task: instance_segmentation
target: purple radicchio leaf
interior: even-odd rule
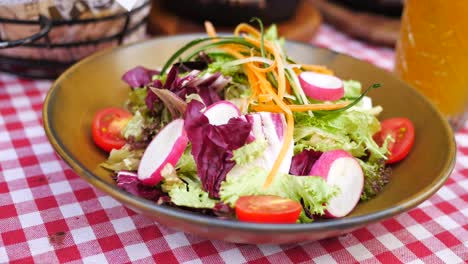
[[[142,198],[154,201],[157,201],[162,194],[163,196],[163,192],[157,189],[152,186],[145,185],[141,183],[141,182],[138,178],[136,173],[131,172],[127,171],[120,171],[117,175],[116,182],[117,180],[117,186],[121,189],[129,193]]]
[[[147,94],[145,99],[145,103],[149,110],[153,112],[155,108],[155,106],[159,101],[159,99],[157,95],[149,90],[148,89]],[[152,83],[152,87],[158,88],[162,88],[162,83],[160,80],[156,80]]]
[[[204,189],[209,193],[210,197],[219,198],[219,191],[221,183],[226,177],[227,173],[234,167],[235,163],[232,159],[234,150],[245,144],[252,128],[251,124],[240,118],[232,118],[227,124],[218,126],[209,124],[208,118],[200,111],[204,108],[203,103],[193,100],[188,104],[185,116],[185,122],[184,127],[188,137],[192,145],[192,154],[195,160],[197,167],[197,171]]]
[[[290,170],[289,174],[293,175],[300,176],[308,176],[312,167],[322,154],[322,152],[320,152],[312,150],[308,150],[304,149],[301,153],[295,155],[292,159]]]
[[[176,66],[172,66],[168,74],[165,82],[163,88],[173,91],[177,89],[179,85],[179,80],[178,76],[179,72],[179,67]]]
[[[223,219],[227,220],[231,219],[235,219],[235,210],[228,205],[222,202],[217,202],[219,203],[216,203],[213,209],[213,214],[219,218],[219,219]]]
[[[188,84],[187,86],[192,86],[197,88],[197,93],[199,94],[206,106],[208,106],[221,100],[219,92],[228,82],[224,82],[221,80],[227,79],[218,72],[211,75],[207,77],[197,79]],[[220,79],[220,81],[217,80]]]
[[[202,99],[204,104],[208,106],[223,99],[220,94],[222,94],[223,88],[230,82],[230,77],[225,77],[220,73],[215,73],[208,76],[199,77],[200,71],[194,70],[189,73],[180,79],[179,75],[180,71],[178,66],[175,65],[169,70],[164,85],[159,79],[152,82],[151,86],[155,88],[168,90],[184,101],[186,100],[187,95],[195,93],[199,95]],[[162,101],[153,93],[149,91],[148,92],[145,102],[148,108],[153,112],[155,105]],[[164,100],[162,100],[165,105],[168,106]]]
[[[122,80],[124,81],[133,88],[143,87],[150,83],[151,83],[153,74],[154,75],[159,74],[159,71],[148,69],[144,67],[140,66],[138,66],[128,71],[122,76]]]
[[[182,117],[185,112],[187,105],[187,103],[175,94],[169,90],[165,89],[161,89],[155,88],[150,86],[148,92],[154,93],[164,104],[166,106],[170,113],[173,118],[177,118]]]

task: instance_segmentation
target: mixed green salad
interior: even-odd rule
[[[139,66],[127,71],[122,78],[130,87],[128,99],[123,108],[106,108],[95,114],[92,131],[93,139],[99,147],[109,152],[109,157],[101,166],[113,172],[118,186],[128,192],[164,205],[178,207],[215,217],[265,223],[308,223],[319,217],[341,217],[350,213],[359,201],[365,201],[377,195],[389,180],[390,170],[387,164],[399,161],[408,154],[414,140],[414,130],[410,121],[404,118],[395,118],[380,122],[377,117],[382,110],[381,106],[373,106],[367,92],[380,85],[373,85],[365,89],[356,80],[341,80],[324,66],[302,64],[287,56],[284,46],[285,40],[279,37],[275,25],[264,30],[259,20],[260,31],[245,22],[239,25],[232,36],[217,36],[212,25],[206,24],[208,37],[193,40],[176,51],[161,69],[154,70]]]

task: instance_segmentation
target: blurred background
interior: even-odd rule
[[[277,24],[282,35],[291,40],[310,42],[321,24],[326,23],[356,38],[380,45],[394,46],[398,37],[400,18],[404,0],[263,0],[138,0],[130,13],[113,0],[0,0],[0,71],[9,72],[28,77],[43,78],[55,78],[72,64],[98,50],[145,39],[154,36],[169,35],[204,31],[203,21],[210,20],[216,27],[218,31],[231,31],[235,24],[248,21],[253,17],[260,17],[266,25],[273,23]]]
[[[393,45],[397,37],[398,21],[402,11],[402,0],[292,0],[288,1],[274,0],[235,0],[229,1],[201,0],[197,1],[183,0],[174,1],[168,0],[159,0],[154,2],[154,6],[150,22],[150,32],[157,34],[172,34],[200,30],[202,21],[208,19],[218,26],[227,28],[244,21],[248,21],[255,16],[261,18],[266,24],[275,23],[279,25],[280,33],[290,39],[302,41],[310,41],[319,25],[323,20],[356,37],[373,41],[379,44]]]

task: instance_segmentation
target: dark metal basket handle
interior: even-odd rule
[[[52,21],[48,18],[44,16],[40,15],[39,18],[39,23],[41,27],[40,31],[30,36],[21,39],[8,41],[0,41],[0,49],[4,48],[8,48],[22,45],[37,41],[38,40],[42,38],[48,34],[52,27]]]

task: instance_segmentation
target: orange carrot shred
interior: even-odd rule
[[[208,36],[212,37],[216,37],[217,35],[215,29],[213,25],[210,21],[205,21],[204,23],[205,29],[207,33]]]
[[[330,75],[334,75],[333,71],[324,66],[318,65],[312,65],[304,64],[300,66],[305,70],[309,71],[313,71],[319,73]]]

